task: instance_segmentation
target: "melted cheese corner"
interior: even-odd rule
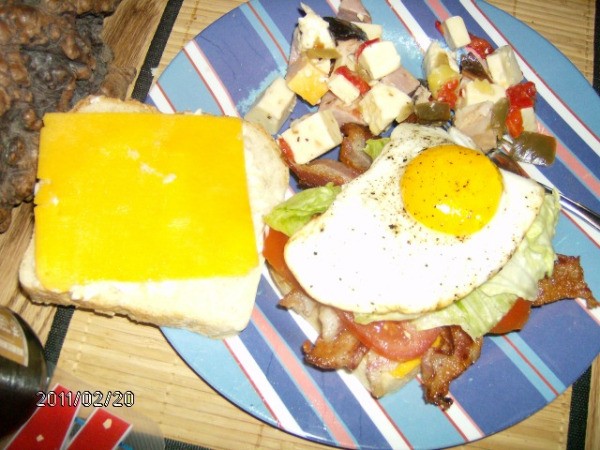
[[[47,289],[66,291],[74,286],[101,281],[142,282],[244,275],[259,263],[247,189],[241,119],[192,115],[174,115],[139,113],[52,113],[45,116],[41,134],[38,173],[39,182],[35,198],[35,253],[37,276]]]

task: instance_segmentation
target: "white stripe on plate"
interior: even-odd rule
[[[485,435],[472,418],[466,412],[457,400],[453,398],[453,404],[444,412],[469,442],[483,438]]]
[[[424,31],[418,22],[400,0],[388,0],[388,3],[406,25],[417,43],[423,51],[426,51],[431,42],[430,38]]]
[[[195,40],[191,40],[184,48],[185,53],[187,54],[190,60],[204,79],[208,87],[214,95],[217,102],[223,110],[224,114],[228,116],[239,117],[236,105],[221,80],[200,48]]]
[[[164,92],[158,83],[151,88],[149,95],[155,105],[156,105],[157,109],[163,113],[174,113],[175,111],[167,98],[164,93]]]
[[[251,379],[254,385],[282,428],[290,432],[299,436],[306,436],[306,434],[296,421],[275,390],[246,347],[238,336],[234,336],[226,339],[227,345],[234,354],[236,358]]]

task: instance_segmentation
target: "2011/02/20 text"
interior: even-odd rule
[[[51,390],[46,392],[42,391],[37,392],[38,400],[36,406],[41,407],[75,407],[79,406],[88,407],[133,407],[135,400],[135,394],[131,391],[109,391],[103,392],[98,390],[94,391],[82,390],[84,391],[62,391],[56,392]]]

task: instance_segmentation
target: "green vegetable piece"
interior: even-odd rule
[[[447,122],[451,117],[451,109],[449,104],[445,102],[433,101],[420,103],[415,104],[415,113],[419,122],[419,123],[426,124],[442,122]]]
[[[491,127],[495,132],[498,137],[500,137],[506,133],[506,119],[508,114],[509,104],[507,99],[504,98],[497,101],[494,105],[492,109],[492,114]]]
[[[332,182],[324,186],[306,189],[297,193],[277,206],[263,218],[268,226],[285,234],[290,237],[303,226],[311,220],[313,216],[320,214],[327,210],[337,195],[342,189],[338,186],[334,186]]]
[[[366,142],[365,148],[362,150],[370,156],[372,160],[376,159],[382,151],[385,146],[391,139],[386,137],[384,138],[368,139]]]
[[[523,131],[518,137],[513,139],[512,145],[510,151],[511,156],[518,161],[544,166],[550,165],[554,162],[556,153],[556,139],[552,136],[534,132]]]

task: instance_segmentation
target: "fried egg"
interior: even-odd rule
[[[442,308],[463,297],[497,273],[510,258],[539,212],[544,198],[544,190],[535,182],[499,169],[481,152],[455,144],[446,131],[412,124],[401,124],[393,131],[390,141],[368,171],[345,185],[327,211],[313,219],[290,238],[285,248],[285,259],[290,269],[306,292],[319,302],[352,312],[384,314],[392,312],[409,317]]]

